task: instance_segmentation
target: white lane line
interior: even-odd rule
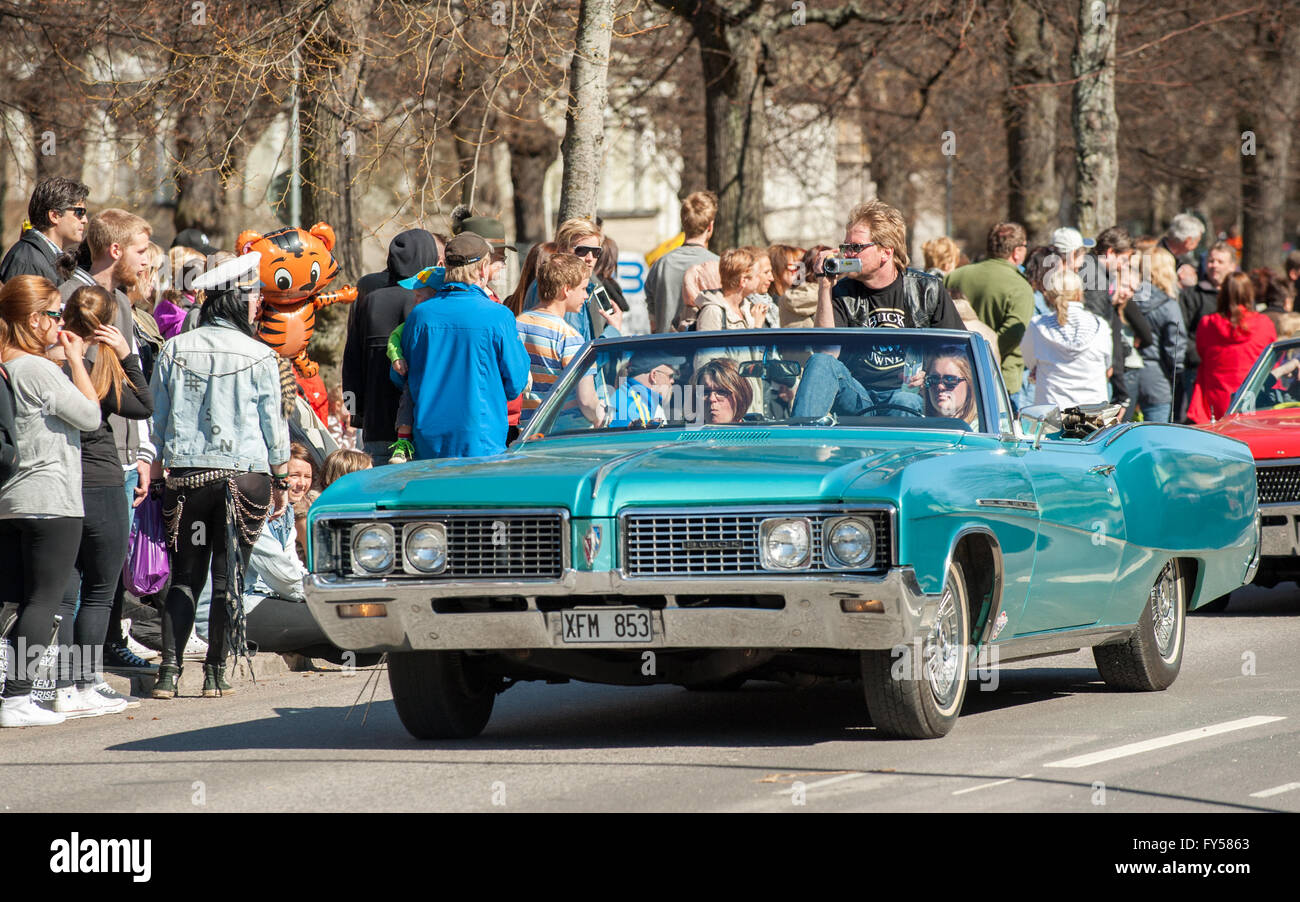
[[[1300,782],[1293,782],[1249,794],[1254,798],[1265,798],[1281,794],[1298,789],[1300,789]]]
[[[1276,716],[1254,716],[1203,727],[1090,753],[1045,764],[1044,767],[1069,768],[1079,768],[1164,748],[1212,736],[1280,721],[1287,718]]]
[[[865,772],[854,772],[856,773],[844,774],[803,785],[804,791],[849,780],[859,779],[873,774]],[[792,787],[787,789],[779,790],[776,794],[792,794],[796,790]]]
[[[1014,778],[1010,778],[970,787],[952,792],[951,794],[955,796],[1003,785],[1032,777],[1033,773]]]

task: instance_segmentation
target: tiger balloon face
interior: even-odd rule
[[[261,252],[260,277],[264,302],[277,306],[292,305],[318,294],[338,275],[339,267],[331,252],[336,240],[334,230],[324,222],[313,225],[309,230],[297,228],[283,228],[264,235],[250,230],[240,233],[235,243],[239,254],[255,251]]]

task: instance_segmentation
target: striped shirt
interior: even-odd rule
[[[517,317],[517,326],[520,337],[529,356],[532,379],[532,391],[525,394],[520,420],[521,426],[528,423],[535,411],[547,397],[563,370],[585,345],[582,335],[561,316],[530,309]]]

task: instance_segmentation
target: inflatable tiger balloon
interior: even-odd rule
[[[355,286],[345,286],[331,293],[322,291],[338,274],[339,268],[332,254],[336,242],[335,233],[328,224],[321,222],[308,229],[283,228],[264,235],[248,230],[241,232],[235,242],[238,255],[257,250],[261,254],[260,275],[263,303],[258,325],[258,337],[284,357],[291,359],[303,377],[311,378],[317,375],[319,368],[307,355],[307,346],[313,336],[316,310],[334,303],[351,303],[357,299]]]

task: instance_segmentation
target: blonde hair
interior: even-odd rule
[[[142,233],[152,236],[151,225],[141,217],[118,208],[111,208],[102,211],[90,221],[86,228],[85,237],[92,259],[99,259],[108,252],[113,243],[125,248],[138,235]]]
[[[99,326],[116,324],[117,303],[107,290],[97,285],[80,287],[70,296],[64,311],[64,327],[89,342],[94,341],[94,333]],[[103,401],[112,389],[120,401],[126,376],[116,352],[111,348],[101,345],[97,351],[90,377],[98,399]]]
[[[1278,316],[1276,326],[1277,337],[1280,339],[1289,338],[1300,332],[1300,313],[1292,312],[1286,312]]]
[[[557,253],[547,258],[537,269],[538,298],[541,303],[548,304],[561,299],[568,290],[587,284],[588,272],[585,262],[569,253]]]
[[[871,240],[878,245],[892,249],[896,268],[901,271],[907,267],[909,260],[906,248],[906,227],[901,212],[877,198],[852,208],[846,228],[846,232],[863,225],[869,227],[871,235]]]
[[[165,268],[169,258],[157,243],[150,242],[147,251],[148,264],[144,273],[128,287],[127,295],[134,306],[139,306],[147,302],[151,309],[169,285],[169,275]]]
[[[361,451],[349,449],[337,449],[329,454],[324,460],[320,480],[322,490],[341,477],[350,473],[372,468],[373,461],[370,455]]]
[[[1065,325],[1068,320],[1068,304],[1072,302],[1081,302],[1083,295],[1083,283],[1078,274],[1066,267],[1062,266],[1051,269],[1044,278],[1043,289],[1044,296],[1048,303],[1056,312],[1057,320],[1060,325]]]
[[[947,236],[940,236],[924,243],[922,247],[925,267],[928,270],[936,268],[946,273],[957,267],[960,257],[960,249],[954,240]]]
[[[741,278],[753,267],[758,263],[759,254],[755,253],[755,249],[750,247],[741,247],[723,252],[718,264],[721,287],[724,294],[734,291],[739,288]]]
[[[568,219],[560,225],[556,232],[554,241],[558,246],[558,252],[571,253],[578,238],[589,235],[593,235],[603,239],[603,234],[600,228],[591,220],[583,218]]]
[[[716,218],[718,207],[717,195],[710,191],[699,191],[688,195],[682,203],[680,209],[680,216],[682,231],[687,239],[703,235]]]

